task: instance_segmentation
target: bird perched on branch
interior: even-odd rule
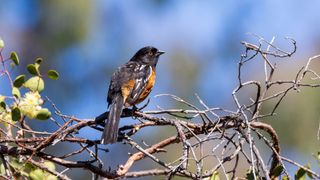
[[[109,113],[101,139],[101,144],[107,144],[116,143],[118,136],[118,128],[121,114],[124,107],[128,107],[133,106],[141,102],[148,96],[152,89],[154,85],[156,76],[156,66],[160,55],[165,52],[159,50],[155,47],[147,46],[148,47],[141,48],[128,62],[121,66],[116,70],[112,76],[109,88],[107,102],[108,100]]]

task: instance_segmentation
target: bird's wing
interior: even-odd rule
[[[152,70],[151,66],[140,64],[136,62],[129,61],[129,62],[120,67],[116,70],[112,76],[111,81],[109,86],[108,97],[108,102],[110,105],[115,94],[120,93],[124,96],[124,100],[128,100],[130,104],[136,101],[139,97],[146,87],[148,80],[151,76],[152,74]]]
[[[128,99],[128,103],[131,104],[138,103],[144,99],[149,93],[150,92],[146,93],[146,90],[150,88],[148,86],[150,85],[149,80],[154,78],[151,76],[155,75],[152,73],[154,73],[152,67],[148,65],[141,65],[139,71],[136,75],[138,76],[135,79],[135,84],[132,90],[130,98]],[[154,81],[153,83],[152,81],[152,87],[153,85]],[[150,89],[152,88],[151,86]]]

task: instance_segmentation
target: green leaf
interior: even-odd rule
[[[254,180],[254,175],[252,170],[248,170],[246,174],[246,179],[249,180]]]
[[[220,180],[219,173],[218,171],[214,171],[214,172],[210,178],[210,180]]]
[[[48,73],[47,72],[49,78],[53,80],[57,80],[59,77],[59,75],[57,71],[53,70],[49,70]]]
[[[14,87],[20,88],[23,84],[25,81],[25,75],[21,75],[17,76],[13,83]]]
[[[46,120],[50,118],[51,116],[51,112],[46,108],[44,108],[40,110],[37,114],[36,118],[40,120]]]
[[[304,169],[300,168],[299,169],[296,173],[295,176],[295,180],[305,180],[306,178],[306,171]]]
[[[54,171],[55,171],[55,164],[49,161],[45,161],[43,165],[49,169],[49,170]]]
[[[39,72],[39,68],[42,61],[42,58],[38,58],[36,59],[34,64],[39,74],[41,74]]]
[[[39,72],[37,67],[33,64],[28,64],[27,67],[28,72],[33,75],[39,75]]]
[[[19,89],[15,87],[13,87],[12,90],[12,96],[13,94],[16,98],[20,98],[21,96]]]
[[[16,159],[15,158],[11,161],[10,162],[10,166],[11,166],[16,169],[18,169],[22,167],[22,163],[21,163]]]
[[[12,53],[11,51],[10,58],[15,64],[15,65],[19,65],[19,59],[17,53],[13,51]]]
[[[15,169],[19,169],[19,172],[20,176],[24,176],[28,177],[29,175],[29,173],[26,173],[24,170],[25,167],[23,162],[16,159],[17,158],[11,158],[13,159],[9,161],[10,165],[11,166]]]
[[[19,108],[17,107],[16,107],[12,110],[11,114],[12,118],[13,121],[17,121],[21,119],[21,112]]]
[[[24,162],[24,169],[26,170],[30,170],[28,171],[38,168],[36,166],[31,163],[27,162]]]
[[[36,57],[35,63],[40,65],[43,60],[42,58],[38,57],[37,59]]]
[[[306,171],[307,174],[309,178],[314,179],[312,174],[310,172]],[[309,163],[304,166],[305,167],[310,170],[311,168],[310,164]]]
[[[38,76],[34,76],[36,77],[33,77],[27,80],[24,84],[24,86],[32,91],[36,91],[41,92],[44,88],[44,83],[43,79]]]
[[[288,176],[284,176],[283,175],[282,180],[289,180],[289,177]]]
[[[4,42],[0,37],[0,48],[1,50],[4,46]]]
[[[0,107],[3,107],[1,108],[6,109],[6,105],[4,101],[0,102]]]
[[[0,102],[4,102],[4,101],[6,97],[1,95],[0,96]]]
[[[283,167],[280,163],[279,165],[278,165],[273,169],[272,174],[273,177],[277,177],[280,176],[284,168]]]
[[[45,179],[44,172],[40,169],[34,169],[36,170],[32,170],[29,174],[30,179],[35,180],[41,180]]]
[[[0,162],[0,174],[3,175],[6,173],[4,166],[4,164]]]

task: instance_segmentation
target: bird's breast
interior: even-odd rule
[[[136,103],[139,103],[143,101],[150,93],[155,83],[156,75],[156,73],[154,69],[152,67],[152,71],[150,77],[149,77],[145,88],[142,92],[139,98],[138,98]]]

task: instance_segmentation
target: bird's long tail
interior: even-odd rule
[[[117,142],[118,134],[118,129],[121,113],[122,115],[123,104],[124,106],[124,101],[122,95],[119,94],[114,97],[112,102],[110,106],[109,107],[109,112],[108,119],[106,122],[105,126],[101,139],[101,143],[104,144],[111,144]]]

